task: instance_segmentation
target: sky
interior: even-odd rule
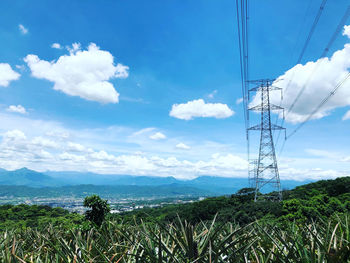
[[[242,102],[236,9],[234,0],[171,0],[87,1],[2,0],[0,6],[0,92],[0,167],[10,170],[26,167],[39,171],[89,171],[94,173],[164,176],[188,179],[203,175],[247,178],[247,153]],[[296,65],[297,60],[320,5],[320,0],[295,1],[249,0],[249,65],[250,79],[268,78],[277,80],[275,85],[283,89],[283,102],[277,93],[271,94],[271,102],[289,109],[300,90],[304,90],[299,100],[286,116],[287,135],[295,129],[350,71],[350,26],[345,26],[338,35],[325,58],[320,57],[348,6],[347,0],[328,1],[300,64]],[[286,141],[283,152],[279,154],[283,140],[281,135],[276,148],[281,179],[303,180],[332,178],[350,175],[349,131],[350,127],[350,79],[301,129]],[[258,151],[258,134],[252,136],[251,152],[253,157]],[[252,113],[251,125],[258,123],[258,114]],[[258,97],[253,97],[249,105],[258,104]],[[273,119],[281,121],[282,115],[273,114]],[[344,25],[350,25],[349,18]]]

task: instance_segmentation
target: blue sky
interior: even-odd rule
[[[242,105],[236,102],[242,97],[235,6],[235,1],[215,0],[187,1],[28,1],[5,1],[0,2],[2,13],[0,20],[0,87],[0,130],[2,137],[0,148],[0,166],[7,169],[16,169],[24,166],[41,171],[50,170],[74,170],[104,173],[165,176],[169,175],[186,179],[205,174],[221,176],[246,177],[246,146]],[[294,66],[321,2],[317,0],[299,1],[265,1],[251,0],[249,26],[250,74],[252,79],[285,77],[279,85],[283,88],[289,77],[294,76],[290,92],[285,94],[284,106],[288,107],[298,91],[311,73],[313,65],[326,46],[348,4],[346,0],[328,1],[300,66]],[[309,122],[287,142],[279,163],[282,178],[304,179],[309,178],[327,178],[349,175],[349,121],[344,116],[349,109],[350,101],[349,84],[345,84],[339,95],[313,120]],[[344,31],[340,32],[328,55],[329,57],[315,74],[300,102],[286,121],[287,131],[291,131],[318,103],[348,71],[350,56],[346,44],[350,42]],[[331,61],[331,56],[338,51],[339,55]],[[253,144],[252,153],[258,148]],[[277,97],[272,97],[278,105]]]

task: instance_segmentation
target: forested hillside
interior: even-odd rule
[[[201,221],[212,220],[217,213],[218,215],[217,220],[224,222],[236,222],[242,224],[246,224],[258,219],[275,220],[280,221],[287,220],[291,221],[296,220],[313,220],[317,218],[321,218],[325,219],[336,213],[346,213],[350,211],[350,177],[345,177],[332,180],[324,180],[297,187],[292,190],[283,191],[283,201],[279,203],[277,202],[253,202],[253,193],[247,189],[243,189],[234,195],[209,198],[202,201],[180,205],[171,205],[163,208],[138,210],[120,215],[125,220],[131,220],[138,219],[154,221],[154,220],[167,221],[171,222],[178,216],[183,219],[193,223],[197,223]]]

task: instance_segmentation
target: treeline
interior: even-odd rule
[[[106,220],[133,224],[134,222],[165,223],[171,223],[177,221],[178,217],[187,222],[194,224],[204,221],[211,221],[216,217],[216,222],[234,222],[242,226],[250,223],[256,220],[283,224],[283,222],[298,222],[303,223],[308,221],[324,219],[341,214],[348,214],[350,211],[350,177],[344,177],[333,180],[325,180],[297,187],[297,188],[283,192],[284,201],[280,202],[253,202],[253,193],[248,189],[243,189],[230,196],[226,196],[207,198],[201,201],[185,204],[169,205],[159,208],[144,208],[121,214],[109,214]],[[80,228],[84,223],[84,216],[75,213],[71,213],[61,208],[52,208],[48,206],[36,205],[31,206],[22,204],[17,206],[9,205],[0,206],[0,230],[13,228],[40,227],[50,224],[56,226],[61,225],[68,229],[74,227]]]
[[[83,223],[84,217],[76,213],[71,213],[64,209],[59,207],[55,208],[51,208],[50,206],[40,205],[31,205],[21,204],[19,205],[4,205],[0,206],[0,230],[11,229],[24,229],[29,227],[42,228],[47,227],[47,225],[58,226],[68,229],[72,227],[77,226]]]
[[[253,202],[253,193],[247,189],[243,189],[230,196],[208,198],[202,201],[192,203],[177,205],[170,205],[162,208],[142,209],[114,216],[125,221],[138,221],[140,220],[154,222],[173,222],[179,214],[182,219],[192,223],[197,223],[203,221],[212,220],[217,214],[217,221],[224,222],[235,222],[244,225],[254,221],[258,219],[263,220],[279,222],[288,221],[298,221],[302,222],[320,219],[326,219],[336,214],[350,213],[350,177],[345,177],[332,180],[325,180],[297,187],[293,190],[283,191],[283,202]]]

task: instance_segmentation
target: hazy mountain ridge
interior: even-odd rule
[[[191,192],[194,189],[200,190],[201,193],[210,195],[231,194],[244,187],[248,187],[248,180],[245,178],[231,178],[215,176],[201,176],[191,180],[180,180],[173,177],[138,176],[126,175],[110,175],[98,174],[87,172],[55,172],[51,171],[43,173],[38,172],[25,168],[12,171],[8,171],[3,169],[0,170],[0,185],[22,186],[35,187],[64,187],[80,185],[108,186],[138,186],[149,187],[155,191],[157,187],[161,187],[168,186],[170,191],[170,187],[174,187],[186,189]],[[291,189],[299,185],[311,182],[312,181],[297,181],[290,180],[286,181],[282,181],[282,188]]]

